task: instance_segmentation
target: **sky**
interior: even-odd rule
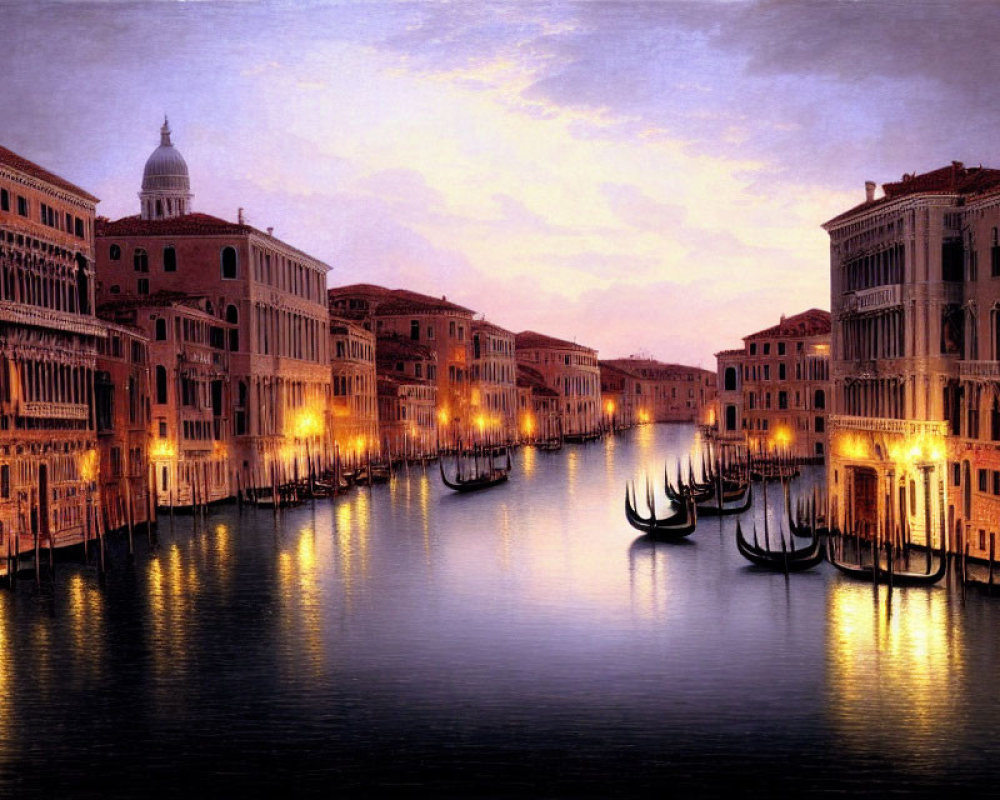
[[[1000,16],[991,1],[759,2],[753,0],[526,2],[385,2],[181,0],[0,0],[0,143],[102,198],[97,213],[114,219],[136,213],[144,161],[158,144],[164,114],[191,173],[194,210],[234,220],[242,207],[246,221],[331,265],[330,286],[364,282],[444,296],[513,331],[534,330],[597,348],[602,359],[636,354],[715,369],[714,352],[740,346],[742,337],[812,307],[829,309],[829,252],[822,223],[863,201],[865,180],[881,184],[956,161],[1000,167],[994,76],[1000,71]]]

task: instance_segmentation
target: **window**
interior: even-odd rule
[[[74,223],[74,233],[77,238],[85,238],[84,221],[80,218],[75,218]]]
[[[736,431],[736,426],[737,410],[734,405],[727,405],[725,411],[725,426],[727,431]]]
[[[724,390],[729,391],[735,391],[737,388],[737,378],[736,369],[733,367],[727,367],[724,374]]]
[[[825,391],[822,389],[817,389],[815,393],[814,400],[814,407],[817,409],[825,409]]]
[[[166,367],[157,364],[155,372],[156,392],[156,404],[167,404],[167,378]]]
[[[752,355],[756,355],[756,343],[751,343],[749,346],[749,354]]]
[[[430,340],[434,340],[434,328],[432,325],[428,325],[426,329],[426,339]]]
[[[230,304],[226,308],[225,314],[227,322],[235,326],[239,324],[239,317],[238,310],[235,305]],[[239,329],[234,327],[229,332],[229,348],[231,352],[239,352]]]
[[[978,477],[978,485],[979,491],[984,492],[988,491],[988,471],[984,469],[979,469],[977,473]]]
[[[786,346],[784,342],[779,342],[777,346],[778,350],[777,351],[778,355],[785,355],[786,351]]]
[[[2,189],[0,192],[0,211],[10,212],[10,196],[8,190]],[[7,468],[9,472],[9,467],[7,467]]]
[[[788,408],[788,400],[786,391],[779,391],[778,396],[778,409],[784,410]]]
[[[0,467],[0,497],[6,498],[10,498],[10,466],[5,464]]]
[[[814,431],[817,433],[823,433],[825,430],[825,418],[822,416],[816,416],[814,422]]]
[[[143,248],[137,248],[134,253],[133,259],[134,271],[142,273],[148,273],[149,269],[148,264],[148,254]]]
[[[115,261],[120,260],[121,256],[121,250],[120,246],[116,244],[111,244],[109,251],[109,256],[110,260]]]
[[[410,336],[411,340],[419,340],[420,336],[420,324],[418,320],[411,320],[410,325]]]
[[[770,351],[770,343],[764,343],[763,346],[763,353],[764,355],[768,355]]]
[[[454,338],[456,334],[456,325],[455,321],[449,321],[449,337]]]
[[[162,318],[155,319],[155,341],[165,341],[167,338],[167,324],[166,319]]]
[[[786,363],[779,363],[778,368],[778,379],[782,381],[786,379]]]
[[[163,268],[165,272],[175,272],[177,268],[176,249],[172,246],[166,246],[163,251]]]
[[[763,380],[770,380],[770,365],[765,364],[763,368]]]
[[[166,421],[160,421],[158,427],[158,432],[159,438],[166,438],[168,430]]]
[[[23,217],[29,217],[29,208],[27,199],[21,196],[17,196],[17,210],[19,215]]]
[[[140,278],[137,282],[137,293],[141,295],[149,295],[149,280],[144,278]]]
[[[221,250],[221,270],[223,279],[237,279],[237,253],[235,248],[227,246]]]

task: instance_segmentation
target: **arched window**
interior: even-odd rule
[[[221,252],[221,270],[223,279],[237,279],[237,253],[235,248],[226,246]]]
[[[134,266],[134,271],[143,273],[147,273],[149,271],[148,264],[148,254],[143,248],[137,248],[134,252],[133,260]]]
[[[177,266],[176,249],[172,246],[166,246],[163,251],[163,268],[165,272],[176,272]]]
[[[167,404],[167,377],[166,368],[161,365],[156,365],[156,404]]]
[[[160,341],[165,341],[167,338],[167,321],[163,318],[158,318],[155,322],[155,340]]]
[[[91,306],[90,299],[90,285],[88,277],[86,273],[86,258],[79,253],[76,257],[77,267],[77,308],[81,314],[89,314]]]
[[[825,409],[825,391],[822,389],[817,389],[815,393],[814,402],[814,409]]]
[[[121,256],[121,250],[120,246],[116,244],[112,244],[110,247],[109,256],[110,260],[115,261],[120,260]]]
[[[239,328],[234,328],[229,331],[229,351],[234,352],[239,351]],[[227,322],[234,325],[238,325],[239,319],[238,311],[235,306],[230,304],[226,307],[225,316]]]
[[[735,391],[737,388],[737,371],[735,367],[727,367],[724,374],[724,391]]]

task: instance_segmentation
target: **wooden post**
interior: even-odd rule
[[[994,570],[995,548],[995,532],[990,531],[989,558],[989,562],[988,583],[991,594],[994,581]]]

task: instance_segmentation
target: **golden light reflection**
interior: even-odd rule
[[[529,479],[535,474],[537,467],[537,449],[534,447],[524,447],[521,452],[520,469],[522,474]]]
[[[943,437],[923,434],[892,444],[889,449],[889,456],[900,472],[913,471],[921,464],[938,463],[944,459],[946,452],[946,445]]]
[[[933,743],[940,739],[957,740],[966,724],[958,709],[957,695],[962,691],[965,669],[964,644],[961,625],[954,623],[948,591],[926,590],[879,591],[876,599],[871,586],[837,581],[831,584],[829,597],[827,665],[832,696],[830,706],[831,720],[847,746],[860,752],[877,754],[893,762],[907,762],[916,751],[922,754],[918,768],[945,767],[927,761],[946,757]]]
[[[284,668],[291,670],[301,666],[310,678],[318,677],[322,672],[325,661],[322,631],[324,612],[316,536],[314,528],[307,525],[300,530],[291,548],[284,549],[279,553],[277,566],[281,603],[281,634],[291,639],[288,646],[299,654],[297,658],[287,663]]]
[[[536,427],[536,422],[534,416],[531,412],[523,412],[521,419],[520,428],[523,436],[527,439],[531,439],[535,435]]]
[[[511,535],[510,514],[509,509],[505,503],[499,507],[499,526],[500,532],[498,557],[500,565],[502,571],[506,573],[510,571],[511,561]]]
[[[579,453],[574,449],[568,452],[566,460],[567,470],[567,490],[570,497],[574,496],[576,488],[577,476],[579,469]]]
[[[96,679],[100,674],[104,664],[105,646],[103,642],[104,603],[105,598],[99,587],[89,584],[81,574],[75,573],[69,578],[67,595],[69,613],[71,621],[71,634],[74,658],[81,674],[86,676],[88,680]]]
[[[305,406],[293,412],[290,418],[289,434],[298,438],[304,438],[321,435],[325,429],[322,410],[311,406]]]
[[[640,424],[645,424],[649,423],[651,418],[649,412],[644,409],[640,409],[637,414],[637,419]]]
[[[11,644],[7,626],[7,616],[9,608],[7,597],[0,597],[0,743],[8,742],[10,723],[13,715],[9,704],[12,688],[16,683],[16,676]]]
[[[168,549],[159,551],[148,562],[147,577],[152,663],[154,691],[157,704],[163,707],[165,713],[175,706],[177,699],[173,694],[171,677],[179,670],[184,671],[189,658],[189,634],[193,604],[191,599],[197,594],[198,584],[196,571],[190,564],[185,572],[184,556],[177,545],[173,543]]]

